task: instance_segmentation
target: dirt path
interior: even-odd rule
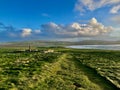
[[[53,90],[117,90],[119,89],[110,82],[103,77],[98,74],[97,73],[94,69],[91,68],[86,66],[79,62],[79,60],[78,60],[72,56],[71,56],[68,54],[64,54],[62,55],[58,58],[57,62],[51,63],[52,64],[47,64],[41,68],[45,71],[41,72],[41,81],[46,84],[47,88],[44,89],[48,90],[46,89]]]
[[[82,64],[80,61],[75,58],[74,59],[70,59],[75,63],[76,67],[77,68],[78,68],[82,71],[83,71],[86,76],[87,74],[87,76],[91,82],[92,81],[94,83],[95,83],[100,86],[101,90],[119,90],[119,88],[118,88],[104,77],[99,74],[98,74],[96,70],[92,68]]]

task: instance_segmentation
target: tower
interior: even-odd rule
[[[31,45],[29,43],[29,49],[27,50],[31,51]]]

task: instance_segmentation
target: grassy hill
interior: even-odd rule
[[[73,45],[109,45],[120,44],[120,41],[108,41],[94,40],[87,40],[75,42],[70,41],[72,42],[62,41],[42,41],[36,40],[38,41],[28,41],[14,42],[1,43],[0,46],[2,48],[7,48],[5,47],[9,48],[7,47],[11,48],[15,48],[13,47],[18,48],[18,47],[21,48],[23,47],[24,48],[29,46],[30,45],[33,47],[61,47]]]
[[[31,52],[25,51],[19,51],[15,49],[0,49],[0,90],[119,90],[120,88],[120,72],[119,68],[120,64],[120,59],[119,55],[120,51],[115,51],[95,50],[79,50],[75,49],[57,48],[51,48],[47,47],[45,48],[38,48],[38,51]],[[43,52],[49,50],[49,49],[55,50],[54,51],[54,52],[45,53]]]

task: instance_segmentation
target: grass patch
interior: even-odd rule
[[[0,89],[3,90],[119,90],[120,86],[120,72],[119,68],[120,64],[120,57],[119,55],[120,51],[116,51],[96,50],[83,50],[73,49],[58,47],[53,48],[55,47],[48,48],[50,47],[46,47],[42,48],[38,48],[38,52],[28,52],[22,51],[17,53],[15,49],[0,49]],[[44,51],[49,49],[53,49],[55,51],[51,53],[44,53]]]

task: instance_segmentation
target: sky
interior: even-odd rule
[[[93,40],[120,40],[120,0],[0,0],[0,42],[18,41],[31,40],[53,40],[72,41]]]

